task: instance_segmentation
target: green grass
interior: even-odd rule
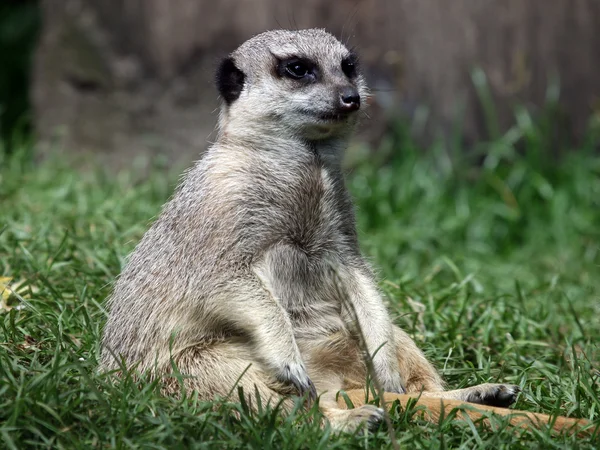
[[[352,170],[349,184],[357,202],[359,227],[364,251],[380,269],[381,283],[396,321],[414,337],[454,389],[486,381],[507,381],[523,388],[516,408],[588,418],[600,425],[600,190],[600,157],[588,150],[599,142],[593,136],[576,152],[567,153],[558,163],[544,158],[544,142],[539,133],[520,127],[479,148],[479,166],[432,149],[426,156],[397,130],[378,152]],[[12,277],[16,293],[7,300],[12,309],[0,312],[0,448],[88,448],[92,447],[143,448],[389,448],[391,440],[385,428],[367,435],[337,435],[309,420],[317,413],[299,411],[285,418],[269,407],[257,414],[250,413],[234,402],[204,403],[190,395],[179,400],[162,397],[156,383],[134,381],[130,376],[114,381],[97,372],[98,344],[105,315],[102,304],[126,258],[176,184],[178,174],[158,168],[145,180],[130,174],[80,174],[53,160],[34,168],[26,154],[0,159],[0,276]],[[515,432],[500,422],[494,432],[479,425],[447,421],[428,425],[409,412],[395,410],[391,416],[401,448],[595,448],[599,438],[551,437],[547,431]]]

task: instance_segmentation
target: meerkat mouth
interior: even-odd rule
[[[349,116],[349,114],[345,113],[325,113],[325,114],[318,115],[320,119],[326,122],[342,122],[347,120]]]

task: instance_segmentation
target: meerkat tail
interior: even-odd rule
[[[441,417],[448,416],[452,410],[459,408],[462,412],[456,415],[457,420],[466,414],[472,421],[482,420],[485,424],[489,425],[489,413],[503,417],[508,417],[511,425],[518,428],[525,429],[535,428],[540,429],[550,426],[554,432],[559,433],[576,434],[582,436],[591,435],[597,427],[593,427],[591,422],[585,419],[577,419],[560,416],[552,416],[544,414],[463,402],[458,400],[429,397],[421,397],[417,394],[398,394],[385,392],[384,397],[388,408],[397,399],[400,403],[401,407],[406,408],[411,399],[417,400],[413,407],[424,407],[420,416],[424,419],[433,423],[437,423]],[[360,389],[345,391],[355,408],[365,404],[365,391]],[[338,403],[340,407],[347,408],[344,396],[338,396]]]

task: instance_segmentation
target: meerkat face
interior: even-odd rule
[[[224,103],[224,113],[227,121],[235,121],[237,129],[241,126],[249,131],[259,125],[267,130],[288,131],[295,135],[308,140],[320,140],[343,136],[351,132],[357,119],[357,113],[364,104],[367,94],[367,89],[363,78],[359,71],[357,56],[330,34],[319,28],[295,31],[278,30],[260,34],[247,41],[222,62],[217,73],[217,86]]]

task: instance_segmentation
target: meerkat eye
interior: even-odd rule
[[[278,73],[279,71],[279,76],[290,78],[294,80],[311,81],[315,81],[317,78],[317,66],[313,62],[303,58],[290,58],[279,62]]]
[[[355,55],[351,55],[348,57],[343,59],[341,64],[341,68],[344,74],[349,78],[354,78],[357,73],[357,59]]]
[[[295,62],[291,62],[286,65],[286,72],[294,78],[298,78],[299,79],[304,77],[309,74],[310,70],[307,64],[301,61],[297,61]]]

